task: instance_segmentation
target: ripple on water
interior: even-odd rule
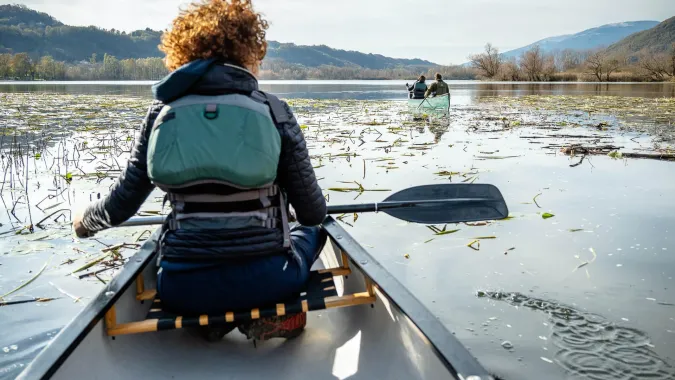
[[[560,349],[555,357],[557,363],[565,369],[572,378],[599,380],[627,380],[640,379],[671,380],[675,379],[675,369],[656,354],[651,348],[649,336],[636,329],[619,326],[596,314],[586,313],[555,302],[533,298],[519,293],[491,292],[479,292],[479,296],[507,302],[513,305],[522,306],[545,312],[551,320],[552,332],[551,341]]]

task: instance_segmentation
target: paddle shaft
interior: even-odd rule
[[[409,207],[428,207],[436,205],[452,203],[466,203],[491,201],[491,198],[454,198],[450,199],[401,201],[388,201],[376,203],[342,205],[328,206],[327,211],[328,214],[341,214],[367,212],[376,212],[381,211],[386,212],[386,210]],[[134,217],[119,225],[122,227],[143,226],[164,224],[165,216],[152,216],[150,217]]]
[[[387,201],[376,203],[342,205],[328,206],[328,214],[339,214],[365,212],[372,212],[385,211],[391,209],[421,206],[432,206],[440,204],[475,202],[490,200],[486,198],[455,198],[451,199],[425,200],[399,201]]]

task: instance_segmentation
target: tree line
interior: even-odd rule
[[[260,73],[260,79],[309,80],[345,80],[349,79],[368,80],[399,79],[411,80],[422,74],[430,78],[439,71],[448,80],[470,80],[479,78],[504,81],[656,81],[675,80],[675,43],[668,52],[642,52],[637,55],[626,56],[601,50],[584,51],[566,50],[546,54],[539,46],[535,46],[517,58],[504,58],[496,47],[488,43],[484,52],[470,57],[470,66],[407,67],[403,66],[381,69],[368,69],[358,66],[330,66],[308,67],[274,59],[263,61]],[[87,60],[74,63],[59,61],[48,55],[35,60],[28,53],[0,54],[0,80],[158,80],[169,74],[161,58],[119,59],[108,53],[99,58],[95,53]]]
[[[0,79],[8,80],[159,80],[168,73],[161,58],[120,59],[106,53],[100,60],[94,53],[89,60],[76,63],[68,63],[56,60],[50,56],[44,56],[36,60],[32,59],[28,53],[6,54],[0,54]]]
[[[308,67],[298,64],[294,64],[275,59],[264,60],[260,72],[261,79],[277,80],[306,80],[310,79],[321,80],[383,80],[400,79],[413,80],[420,75],[431,77],[439,71],[447,80],[469,80],[476,79],[476,74],[473,69],[460,66],[438,66],[434,67],[422,66],[401,66],[382,69],[370,69],[357,66],[340,66],[323,65],[316,67]]]
[[[519,58],[504,58],[496,47],[488,42],[483,53],[469,56],[471,66],[480,78],[504,81],[658,81],[675,80],[675,42],[667,52],[643,51],[636,55],[613,53],[603,49],[580,51],[568,49],[551,53],[546,53],[537,45],[526,51]]]
[[[87,62],[69,63],[54,60],[51,56],[44,56],[34,61],[28,53],[8,54],[0,54],[0,80],[159,80],[169,73],[161,58],[126,59],[120,60],[106,53],[100,60],[94,53]],[[421,74],[431,77],[438,71],[447,79],[469,80],[477,78],[475,72],[469,68],[458,66],[420,67],[396,67],[385,69],[368,69],[358,66],[349,66],[341,67],[325,65],[318,67],[308,67],[297,64],[292,64],[279,60],[265,60],[261,66],[260,79],[307,80],[305,79],[328,80],[360,79],[364,80],[405,79],[412,80]]]

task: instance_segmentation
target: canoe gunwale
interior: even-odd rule
[[[421,302],[366,251],[363,247],[344,230],[333,217],[328,216],[323,225],[331,239],[342,251],[346,252],[352,264],[374,283],[378,292],[390,300],[392,305],[398,308],[411,324],[415,326],[424,337],[431,350],[451,374],[457,379],[472,379],[491,380],[491,376],[473,356]],[[124,268],[88,305],[67,324],[16,379],[47,379],[52,377],[85,338],[104,317],[106,313],[130,287],[155,256],[156,241],[159,236],[159,229],[146,241],[138,252],[130,258]]]
[[[116,276],[112,280],[91,302],[66,325],[42,351],[16,379],[47,379],[53,376],[60,367],[100,320],[104,318],[105,314],[134,282],[136,278],[145,268],[155,256],[156,241],[160,233],[159,228],[143,245],[139,251],[130,258],[120,273]]]

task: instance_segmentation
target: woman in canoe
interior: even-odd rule
[[[160,251],[158,291],[165,309],[183,315],[223,315],[228,311],[240,311],[283,302],[298,295],[306,284],[310,268],[324,245],[326,236],[319,226],[326,216],[326,203],[312,167],[303,134],[289,106],[275,97],[259,91],[256,76],[267,49],[265,34],[268,24],[253,8],[250,0],[207,0],[192,4],[173,21],[172,28],[163,35],[160,49],[166,53],[165,65],[172,73],[153,87],[154,100],[141,127],[140,134],[126,168],[105,198],[89,207],[72,222],[77,236],[87,237],[98,231],[117,226],[134,215],[156,186],[165,191],[173,209],[163,227],[159,243]],[[251,338],[294,337],[302,331],[306,322],[304,313],[258,320],[239,329]],[[290,230],[288,224],[288,202],[293,206],[299,225]],[[207,331],[210,337],[221,337],[237,326]]]
[[[424,99],[426,90],[427,92],[426,77],[422,74],[414,84],[410,87],[406,82],[406,86],[409,92],[409,99]]]

